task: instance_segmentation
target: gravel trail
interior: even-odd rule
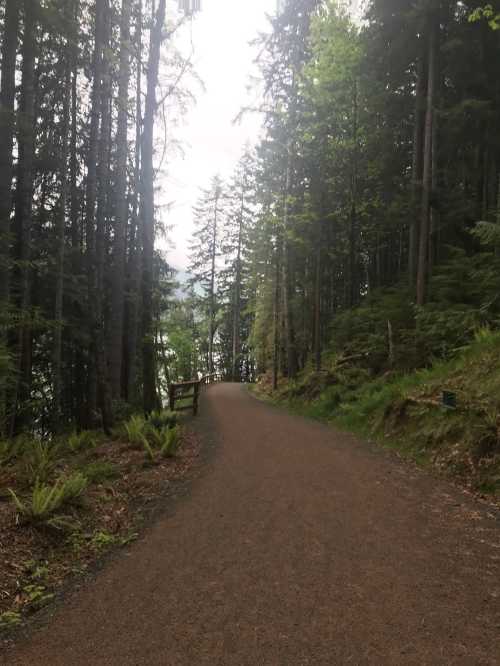
[[[396,665],[500,665],[500,514],[444,482],[414,468],[356,438],[258,402],[240,385],[224,384],[212,386],[203,397],[198,427],[214,448],[187,496],[175,503],[175,510],[160,518],[141,540],[113,560],[89,583],[56,606],[52,617],[0,657],[0,664],[31,666],[209,666]]]

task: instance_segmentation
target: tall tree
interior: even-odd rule
[[[158,398],[156,388],[155,333],[153,306],[155,216],[154,201],[154,121],[157,108],[156,90],[158,83],[159,63],[166,9],[166,0],[159,0],[157,10],[152,16],[149,43],[149,54],[147,70],[147,88],[144,112],[141,146],[141,204],[143,251],[142,268],[142,323],[143,357],[143,406],[147,414],[158,406]]]
[[[122,394],[123,327],[124,312],[125,269],[126,249],[126,235],[128,215],[127,187],[128,135],[129,90],[130,72],[130,34],[131,0],[122,0],[120,28],[120,62],[119,67],[118,114],[116,138],[117,155],[116,160],[115,191],[116,195],[113,252],[113,264],[111,286],[111,301],[109,347],[110,384],[113,397],[116,401]]]

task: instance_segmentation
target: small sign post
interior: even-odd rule
[[[456,393],[445,389],[442,393],[442,405],[448,409],[457,409],[457,398]]]

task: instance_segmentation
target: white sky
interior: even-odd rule
[[[188,241],[192,234],[192,208],[198,198],[200,187],[206,187],[217,172],[225,179],[230,176],[247,142],[254,145],[257,141],[262,118],[255,114],[247,114],[241,124],[235,126],[232,121],[242,108],[258,101],[260,92],[250,87],[252,73],[256,73],[254,62],[258,49],[248,44],[262,31],[269,32],[269,24],[265,16],[275,14],[278,0],[202,0],[202,9],[191,25],[176,36],[176,45],[185,55],[191,52],[191,42],[194,47],[193,67],[203,81],[206,89],[196,91],[197,102],[184,119],[184,123],[173,130],[175,140],[180,141],[184,148],[184,156],[170,152],[167,166],[168,174],[160,179],[158,200],[162,204],[170,204],[169,212],[163,214],[163,219],[171,228],[167,242],[163,241],[159,244],[167,251],[167,259],[174,268],[185,270],[188,260]],[[364,0],[347,0],[355,16]],[[170,11],[176,12],[177,0],[170,0]]]
[[[256,101],[257,91],[249,89],[250,77],[255,68],[253,62],[257,49],[248,44],[259,32],[267,29],[266,14],[274,14],[277,0],[202,0],[202,12],[193,20],[192,39],[194,47],[194,68],[205,84],[206,91],[196,91],[197,102],[187,115],[182,126],[175,129],[175,139],[182,142],[185,156],[175,155],[168,161],[168,174],[158,182],[160,203],[173,202],[168,214],[163,215],[164,220],[173,227],[168,237],[174,248],[167,248],[167,257],[171,265],[181,270],[185,269],[187,262],[187,245],[192,232],[191,210],[198,197],[200,187],[206,187],[215,173],[220,173],[223,178],[230,176],[247,142],[255,144],[262,119],[255,115],[247,115],[240,125],[231,123],[242,107]],[[185,29],[176,41],[184,53],[190,51],[190,29]]]

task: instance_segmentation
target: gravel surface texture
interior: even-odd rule
[[[211,387],[203,397],[197,428],[203,432],[210,455],[188,493],[137,542],[107,565],[83,589],[68,596],[42,624],[19,638],[16,647],[0,655],[0,664],[31,666],[172,666],[225,665],[229,666],[378,665],[500,664],[500,524],[498,512],[448,484],[348,435],[261,403],[239,385],[223,384]]]

